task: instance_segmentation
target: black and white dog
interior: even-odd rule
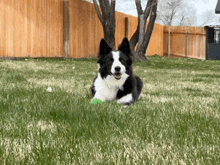
[[[124,38],[122,42],[117,51],[115,51],[108,45],[103,38],[100,43],[100,48],[98,58],[99,73],[95,78],[92,85],[91,90],[92,95],[93,99],[99,99],[103,101],[110,100],[116,100],[119,104],[128,105],[133,104],[140,96],[142,90],[143,84],[141,79],[137,76],[133,74],[132,63],[131,52],[129,42],[127,38]]]

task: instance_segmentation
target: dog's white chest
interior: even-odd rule
[[[123,78],[122,80],[116,80],[111,76],[107,76],[107,78],[103,80],[99,74],[98,76],[94,83],[95,88],[96,92],[94,96],[94,100],[96,98],[102,100],[102,101],[111,100],[115,100],[116,98],[117,93],[120,88],[121,90],[124,82]]]
[[[95,94],[95,98],[97,96],[100,100],[104,101],[109,100],[115,100],[116,99],[117,91],[118,93],[118,88],[105,88],[100,91],[97,91],[96,96]]]

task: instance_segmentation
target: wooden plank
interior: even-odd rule
[[[69,2],[68,0],[64,0],[63,4],[64,6],[63,5],[64,20],[64,53],[66,57],[69,57],[69,38],[70,40],[69,32],[70,28],[69,23],[69,16],[70,18],[69,11]]]
[[[32,7],[33,13],[34,11],[33,16],[34,16],[32,21],[34,22],[33,27],[34,25],[34,32],[33,36],[34,34],[33,46],[32,44],[33,48],[34,52],[33,51],[33,56],[36,57],[42,57],[42,53],[41,52],[42,48],[41,44],[42,38],[41,31],[40,26],[42,26],[41,17],[42,14],[40,2],[42,1],[40,0],[35,0],[34,3],[34,7]]]
[[[41,26],[38,28],[40,28],[39,30],[41,33],[41,50],[42,48],[41,55],[43,57],[47,57],[47,24],[46,19],[47,21],[46,17],[47,19],[47,1],[45,1],[41,0],[41,6],[40,10],[41,8],[40,16],[41,22],[40,20],[41,24],[40,22]]]
[[[50,17],[51,23],[50,21],[51,25],[50,23],[51,30],[51,34],[50,38],[51,36],[50,40],[51,38],[50,44],[51,44],[50,46],[51,50],[50,57],[57,57],[57,47],[56,43],[57,33],[56,29],[57,31],[56,23],[57,19],[56,21],[57,17],[57,0],[53,0],[52,2],[51,0],[50,7]]]
[[[13,29],[14,22],[13,24],[14,20],[14,15],[13,17],[14,9],[14,0],[8,0],[6,7],[7,8],[6,11],[6,35],[7,49],[6,47],[7,51],[7,57],[13,57],[15,55],[14,50],[14,44],[13,40],[14,36],[14,27]],[[13,28],[10,28],[11,27]]]
[[[31,58],[32,54],[32,32],[33,34],[32,29],[32,20],[31,22],[32,16],[31,8],[32,4],[32,0],[28,0],[27,7],[27,21],[28,19],[27,28],[27,32],[28,30],[27,37],[27,41],[28,39],[27,46],[27,56],[30,56]]]
[[[75,37],[73,32],[75,28],[75,23],[72,22],[76,19],[75,16],[76,18],[76,13],[74,13],[74,5],[70,0],[69,2],[69,15],[70,13],[69,22],[70,25],[69,34],[70,32],[69,36],[70,34],[69,43],[69,57],[70,57],[72,58],[75,54],[76,53],[74,48],[73,50],[73,45],[75,45],[73,38],[74,37]]]
[[[80,26],[80,22],[82,18],[79,17],[79,13],[81,8],[78,0],[74,1],[76,2],[70,1],[70,33],[70,55],[73,59],[73,57],[77,58],[81,52],[81,41],[80,30],[81,30]]]
[[[3,22],[0,25],[0,37],[1,35],[0,40],[0,55],[1,57],[5,57],[6,55],[6,34],[5,36],[6,28],[6,8],[5,3],[4,1],[0,1],[0,22]]]
[[[50,0],[48,0],[46,6],[47,4],[46,8],[47,6],[46,14],[47,18],[46,16],[47,32],[47,55],[49,58],[52,53],[51,42],[52,40],[51,35],[52,35],[51,31],[52,27],[51,12],[52,12],[51,9],[52,1]]]
[[[39,25],[38,20],[37,18],[39,13],[37,11],[37,6],[36,8],[38,1],[39,0],[32,0],[32,4],[33,6],[31,7],[32,19],[31,18],[32,25],[31,23],[32,27],[32,41],[31,45],[32,49],[30,50],[32,50],[31,55],[32,53],[32,57],[37,57],[39,55],[38,52],[39,43],[38,38],[38,33],[37,35],[38,31],[37,26]]]
[[[63,0],[60,0],[59,3],[59,16],[58,14],[59,20],[59,49],[60,55],[58,56],[63,57],[64,57],[64,41],[63,36],[64,38],[63,33],[63,27],[64,29],[63,21],[64,17],[63,16]]]
[[[18,46],[20,38],[18,38],[19,36],[19,32],[20,30],[18,14],[19,14],[18,9],[18,4],[20,3],[15,3],[15,1],[13,0],[12,9],[13,7],[13,13],[11,15],[13,16],[12,23],[12,27],[16,27],[17,28],[12,28],[13,32],[12,31],[13,35],[12,40],[13,46],[13,50],[14,50],[13,54],[9,55],[12,57],[14,57],[15,56],[15,52],[16,52],[16,56],[21,56],[18,54],[20,54],[18,48]]]
[[[147,55],[154,55],[156,54],[160,56],[163,56],[163,46],[164,48],[163,41],[164,43],[163,39],[164,41],[163,36],[163,26],[158,24],[155,24],[154,27],[152,34],[147,50]]]
[[[21,13],[20,15],[20,19],[19,19],[22,25],[19,25],[22,27],[20,33],[20,34],[22,37],[22,42],[20,42],[21,48],[21,57],[27,57],[27,41],[28,43],[27,36],[28,33],[27,28],[28,21],[27,16],[27,6],[28,0],[22,0],[22,3],[19,3],[19,12]]]

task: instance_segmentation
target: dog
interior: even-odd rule
[[[140,97],[143,86],[142,80],[137,76],[133,74],[132,64],[133,65],[132,55],[129,42],[127,38],[124,38],[117,51],[113,50],[104,39],[101,40],[100,45],[99,53],[97,63],[98,63],[99,71],[96,77],[94,78],[92,87],[91,88],[91,92],[93,99],[98,99],[102,101],[113,100],[111,101],[116,101],[120,104],[125,105],[132,105]]]

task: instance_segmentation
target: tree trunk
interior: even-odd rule
[[[140,17],[139,22],[139,32],[138,45],[137,50],[135,54],[135,60],[141,60],[146,61],[147,59],[145,54],[146,50],[146,48],[144,52],[143,46],[145,34],[146,25],[146,21],[144,19],[144,15],[143,13]]]
[[[103,24],[104,38],[106,41],[111,47],[111,48],[115,49],[115,23],[111,23],[109,22],[114,22],[114,20],[109,20],[111,21],[107,21]],[[113,19],[112,17],[111,19]]]
[[[146,57],[145,53],[142,53],[146,51],[144,51],[138,50],[140,51],[136,51],[135,54],[135,60],[142,61],[147,61],[147,57]]]
[[[138,24],[136,32],[133,35],[130,41],[130,46],[135,60],[139,60],[146,61],[147,59],[146,55],[145,55],[152,33],[153,30],[156,17],[156,13],[158,0],[148,0],[148,2],[144,11],[142,9],[140,0],[135,0],[138,13]],[[146,23],[149,16],[150,16],[149,24],[146,30]],[[136,50],[135,49],[135,48],[138,42],[138,46]]]
[[[114,49],[115,49],[115,0],[111,0],[111,4],[109,1],[110,0],[99,0],[100,8],[99,7],[97,1],[98,0],[93,0],[94,6],[97,13],[99,19],[102,24],[104,34],[104,38],[109,45]],[[101,12],[100,10],[101,8]]]

